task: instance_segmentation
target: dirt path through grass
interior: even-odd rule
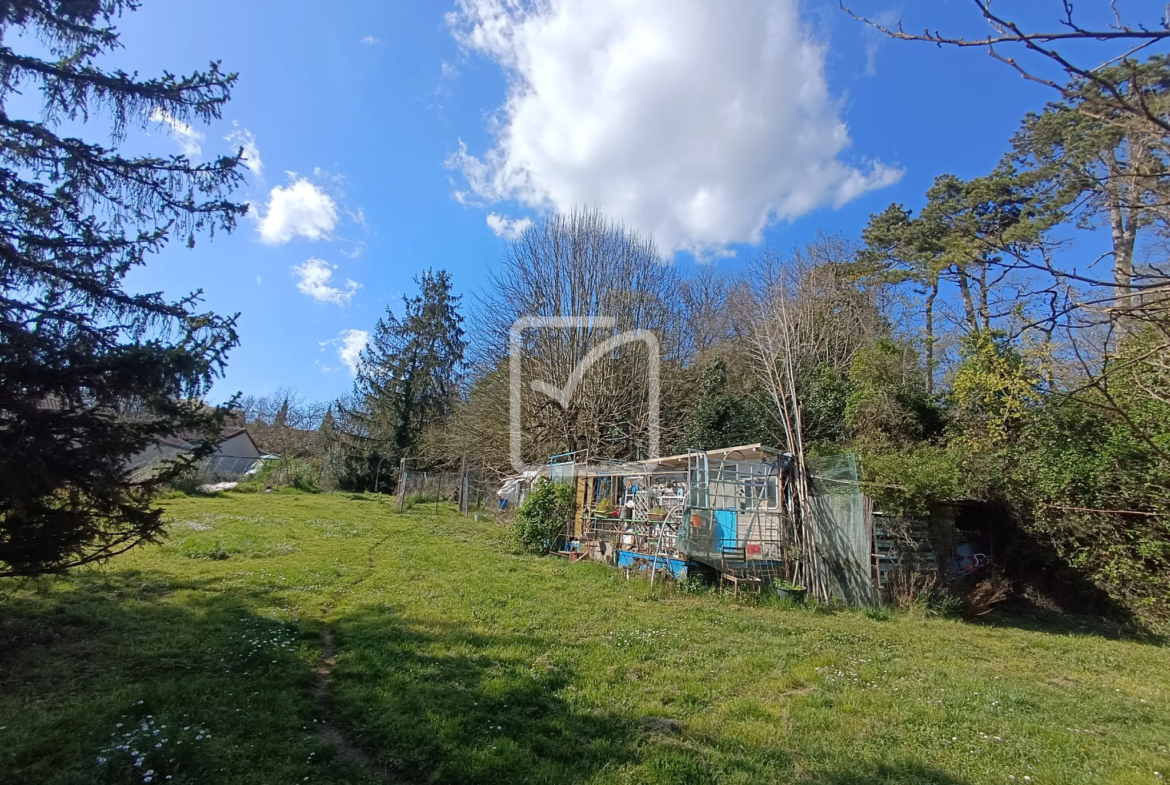
[[[337,655],[337,649],[331,628],[327,622],[322,625],[320,640],[321,656],[316,669],[316,682],[314,692],[320,715],[323,719],[318,725],[318,731],[322,738],[343,760],[361,767],[385,782],[393,782],[385,768],[379,765],[373,757],[350,741],[335,719],[335,715],[330,706],[330,692]]]
[[[373,575],[377,567],[376,551],[390,539],[389,534],[370,546],[366,556],[366,572],[349,587],[339,587],[332,598],[321,608],[320,655],[316,668],[314,695],[321,719],[317,729],[324,741],[344,760],[363,769],[381,782],[398,782],[375,758],[352,741],[346,733],[333,708],[331,690],[338,654],[334,633],[329,618],[339,598],[348,590],[354,589]]]

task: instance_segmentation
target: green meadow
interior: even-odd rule
[[[56,580],[0,582],[0,781],[7,785],[77,783],[745,783],[1158,783],[1170,776],[1170,650],[1154,642],[1118,638],[1085,619],[997,614],[979,624],[913,614],[818,607],[787,607],[766,599],[660,585],[599,565],[514,554],[498,522],[461,517],[450,506],[419,505],[399,515],[388,498],[326,494],[232,494],[167,500],[168,537],[106,564]]]

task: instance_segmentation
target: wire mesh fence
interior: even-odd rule
[[[421,469],[407,469],[401,472],[396,492],[401,510],[414,505],[450,503],[457,505],[461,512],[474,512],[494,508],[498,481],[495,476],[477,470]]]
[[[821,557],[832,596],[840,598],[853,605],[873,604],[875,597],[870,568],[873,535],[867,522],[870,516],[860,487],[855,456],[850,453],[822,457],[811,462],[813,494],[812,505]]]

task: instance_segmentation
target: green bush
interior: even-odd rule
[[[169,484],[170,491],[181,495],[193,495],[197,493],[199,487],[209,482],[205,473],[198,467],[191,467],[173,479]]]
[[[266,461],[255,477],[254,483],[263,486],[270,486],[274,487],[283,486],[292,487],[302,491],[314,493],[319,491],[319,474],[317,468],[306,461],[287,456],[274,460]]]
[[[536,482],[526,498],[517,510],[511,530],[512,539],[519,548],[534,553],[546,551],[552,546],[574,514],[575,505],[572,485],[557,483],[541,478]]]

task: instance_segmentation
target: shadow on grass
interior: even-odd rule
[[[965,781],[954,778],[942,772],[915,764],[897,766],[887,765],[877,766],[870,770],[819,775],[815,774],[800,781],[813,785],[963,785]]]
[[[686,724],[666,717],[644,716],[590,700],[573,663],[583,653],[532,634],[484,634],[452,621],[406,618],[389,606],[366,606],[338,618],[333,625],[341,653],[334,673],[332,714],[345,726],[346,734],[391,774],[392,781],[450,783],[642,783],[646,785],[699,785],[722,782],[800,782],[846,785],[869,783],[927,783],[963,785],[958,779],[914,763],[828,772],[797,768],[792,750],[725,735],[690,734]],[[637,705],[633,696],[621,706]]]
[[[985,617],[970,622],[978,626],[1008,627],[1035,632],[1069,636],[1088,636],[1116,640],[1125,640],[1162,646],[1168,642],[1167,638],[1132,619],[1121,621],[1109,617],[1074,613],[1043,607],[1027,597],[1017,595],[997,606]]]
[[[336,619],[334,626],[340,651],[333,689],[335,708],[347,720],[349,736],[402,779],[433,782],[585,782],[602,769],[620,767],[638,760],[641,736],[634,721],[608,711],[583,706],[574,700],[572,652],[534,636],[482,634],[448,621],[404,619],[389,607],[365,607]]]
[[[246,593],[225,594],[219,581],[182,580],[130,570],[75,576],[72,587],[25,588],[0,601],[0,768],[5,783],[139,783],[141,771],[125,758],[99,769],[118,722],[198,726],[213,731],[195,755],[150,758],[146,762],[171,783],[257,783],[303,781],[358,784],[383,780],[335,757],[314,731],[313,720],[324,718],[313,703],[313,661],[319,628],[315,620],[290,628],[260,614],[264,606]],[[569,644],[523,633],[483,633],[449,620],[406,618],[387,606],[363,606],[332,622],[340,652],[328,700],[347,738],[393,775],[391,781],[469,783],[639,783],[650,785],[794,781],[832,785],[907,783],[963,784],[959,780],[913,763],[828,772],[796,767],[800,750],[758,744],[726,733],[707,739],[668,718],[636,714],[637,695],[617,706],[597,704],[575,666],[584,653]]]
[[[154,782],[183,783],[279,782],[300,781],[311,775],[314,782],[343,783],[374,781],[344,761],[335,760],[312,727],[316,626],[285,624],[256,612],[262,606],[245,595],[225,594],[219,581],[175,580],[157,573],[128,571],[77,573],[68,586],[47,582],[8,584],[0,601],[0,780],[6,785],[76,783],[142,783],[144,771],[154,770]],[[143,757],[137,767],[131,748]]]

